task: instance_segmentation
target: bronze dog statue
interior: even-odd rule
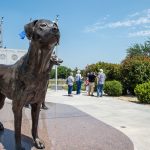
[[[51,66],[50,59],[52,55],[54,47],[59,43],[60,33],[57,24],[45,19],[36,20],[28,24],[24,27],[27,38],[30,40],[30,45],[27,54],[18,61],[13,65],[0,65],[0,110],[3,106],[6,97],[12,100],[12,108],[14,115],[15,140],[16,144],[16,150],[20,150],[24,149],[21,145],[21,133],[22,111],[24,105],[29,104],[31,105],[32,127],[32,133],[33,139],[37,148],[41,149],[46,148],[42,142],[39,138],[37,129],[38,127],[38,123],[40,108],[42,103],[44,102],[47,89],[47,85],[49,77],[49,73]],[[0,123],[0,130],[4,130],[2,123]]]

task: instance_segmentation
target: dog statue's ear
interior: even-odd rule
[[[34,20],[33,22],[29,23],[24,26],[24,30],[26,34],[26,36],[30,41],[32,39],[34,28],[35,25],[38,20]]]

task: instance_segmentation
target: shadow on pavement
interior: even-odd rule
[[[14,135],[14,131],[7,129],[3,130],[5,131],[0,131],[0,141],[1,145],[0,146],[0,150],[6,149],[7,150],[15,150],[15,146]],[[32,139],[30,137],[23,135],[22,136],[22,141],[23,147],[27,150],[29,150],[34,146],[33,143]]]
[[[45,142],[46,150],[134,150],[133,142],[124,134],[118,130],[108,125],[101,121],[94,118],[86,113],[81,111],[74,107],[70,105],[61,104],[57,103],[46,103],[49,109],[47,110],[41,110],[40,114],[39,125],[39,137]],[[11,113],[11,105],[6,102],[5,107],[1,111],[0,119],[3,123],[5,128],[4,132],[0,132],[0,141],[6,150],[13,150],[14,144],[13,118]],[[23,109],[22,132],[22,142],[24,147],[28,150],[32,149],[33,145],[31,137],[31,109],[25,108]],[[8,110],[11,115],[7,115]]]

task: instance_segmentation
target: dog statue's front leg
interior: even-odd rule
[[[38,128],[37,130],[38,124],[39,115],[41,104],[31,104],[31,108],[32,122],[32,134],[35,144],[35,146],[39,149],[44,149],[45,147],[44,143],[39,139],[38,134]]]
[[[2,123],[0,121],[0,130],[4,130],[4,127]]]
[[[14,121],[15,135],[15,145],[16,143],[15,147],[16,145],[16,150],[25,150],[21,145],[21,131],[22,117],[22,108],[23,108],[19,103],[18,105],[18,101],[13,101],[13,105],[12,109],[14,114]]]
[[[0,109],[2,109],[4,105],[5,97],[1,92],[0,94]],[[2,123],[0,121],[0,130],[4,130],[4,127]]]

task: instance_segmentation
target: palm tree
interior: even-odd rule
[[[145,44],[135,44],[127,49],[127,57],[131,57],[139,55],[149,56],[150,58],[150,41],[146,41],[146,42],[143,43]]]
[[[131,57],[137,55],[143,55],[142,52],[141,44],[134,44],[134,45],[128,48],[127,51],[127,56]]]

